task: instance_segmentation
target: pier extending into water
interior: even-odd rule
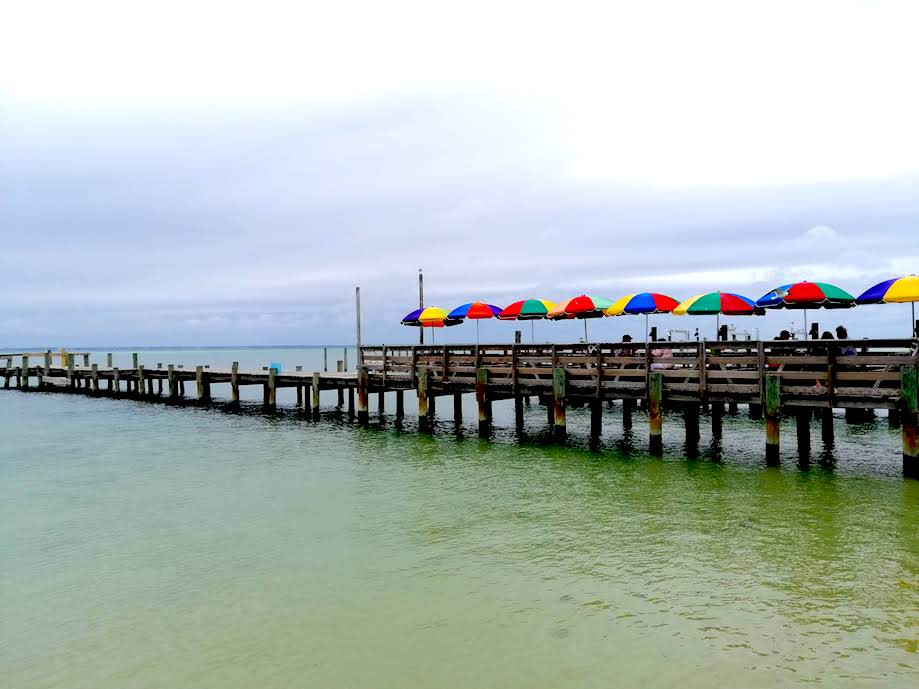
[[[780,419],[784,414],[795,418],[797,450],[803,458],[810,454],[810,425],[816,414],[821,420],[823,441],[833,442],[832,410],[843,409],[854,419],[881,408],[887,411],[889,425],[902,428],[904,475],[919,478],[919,408],[917,376],[919,369],[919,339],[877,339],[845,341],[740,341],[511,345],[366,346],[359,349],[357,372],[243,371],[235,364],[229,369],[164,367],[148,368],[140,364],[135,353],[132,368],[113,367],[110,354],[105,367],[91,362],[89,353],[63,353],[58,362],[52,352],[0,354],[0,376],[6,389],[53,390],[176,402],[185,398],[185,383],[193,384],[196,398],[203,404],[211,400],[211,384],[230,384],[230,403],[238,403],[240,385],[261,385],[265,410],[275,409],[277,388],[296,388],[298,408],[318,420],[321,390],[337,390],[339,408],[347,395],[349,412],[363,425],[369,421],[370,394],[378,394],[378,410],[384,411],[384,392],[396,392],[395,417],[404,418],[404,393],[410,391],[417,395],[419,429],[431,427],[438,398],[451,397],[455,421],[462,422],[462,394],[475,394],[480,435],[488,437],[492,424],[492,401],[514,399],[516,426],[523,427],[523,406],[536,397],[547,409],[547,424],[559,442],[567,436],[566,409],[570,406],[590,406],[590,440],[601,437],[604,403],[621,402],[623,426],[630,427],[632,411],[640,404],[648,410],[650,453],[662,453],[663,408],[681,410],[688,446],[698,442],[701,410],[709,408],[713,434],[720,437],[724,410],[744,405],[752,418],[763,420],[766,465],[779,463]]]

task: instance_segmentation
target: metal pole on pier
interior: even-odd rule
[[[420,267],[418,273],[418,278],[419,308],[422,309],[424,308],[423,284],[423,272]],[[424,328],[423,326],[419,328],[419,344],[422,345],[424,344]]]
[[[356,307],[356,334],[357,356],[357,370],[360,371],[362,364],[362,358],[361,347],[362,343],[361,334],[361,313],[360,288],[358,285],[355,289]]]

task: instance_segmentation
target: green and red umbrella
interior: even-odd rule
[[[675,315],[716,315],[716,333],[720,326],[720,315],[736,316],[741,315],[764,315],[764,308],[757,306],[753,300],[738,294],[717,291],[696,295],[682,302],[671,311]]]
[[[547,318],[549,312],[555,305],[554,303],[546,300],[532,298],[514,302],[501,311],[497,317],[501,320],[529,320],[531,323],[531,339],[535,343],[535,330],[534,321]]]
[[[829,283],[802,281],[779,286],[756,301],[756,306],[769,309],[783,308],[804,310],[804,328],[807,332],[807,309],[824,308],[833,309],[854,307],[856,303],[855,297],[838,287]]]

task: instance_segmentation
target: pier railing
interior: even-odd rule
[[[363,346],[362,363],[367,368],[371,387],[415,388],[423,371],[432,393],[472,388],[483,370],[489,389],[502,394],[552,394],[557,369],[563,370],[568,398],[626,399],[647,397],[651,372],[660,373],[664,398],[675,401],[717,400],[759,404],[764,400],[766,375],[774,375],[780,384],[782,404],[794,406],[895,408],[900,395],[900,367],[917,365],[919,358],[916,339],[890,339],[886,340],[677,342],[526,345]]]

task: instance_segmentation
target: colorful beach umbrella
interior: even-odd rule
[[[771,291],[756,301],[756,306],[769,309],[778,308],[800,309],[804,310],[804,328],[807,332],[807,310],[815,308],[847,308],[855,306],[855,297],[839,287],[827,283],[802,281],[783,285]]]
[[[462,321],[450,319],[446,311],[437,307],[425,307],[414,310],[401,319],[401,325],[420,327],[427,327],[431,328],[448,327],[457,325]],[[434,338],[432,329],[432,344]]]
[[[604,312],[607,316],[636,315],[645,315],[645,339],[647,342],[649,326],[649,315],[670,312],[679,304],[676,300],[667,295],[656,293],[644,292],[628,294],[613,302]]]
[[[548,313],[555,305],[554,303],[546,300],[532,298],[514,302],[501,311],[497,317],[501,320],[529,320],[531,324],[531,339],[535,344],[535,320],[544,319],[548,317]]]
[[[448,314],[448,319],[460,322],[466,319],[476,320],[476,342],[479,343],[479,320],[497,317],[501,310],[499,307],[480,301],[476,301],[464,304],[456,308]]]
[[[744,296],[737,294],[717,291],[696,295],[682,302],[672,310],[674,315],[716,315],[716,334],[720,327],[720,315],[736,316],[741,315],[761,315],[765,312],[763,307],[758,307],[754,301]]]
[[[911,303],[911,324],[910,329],[914,336],[919,336],[916,331],[915,304],[919,299],[919,276],[910,275],[881,282],[862,293],[855,301],[859,304],[895,303]]]
[[[607,298],[584,295],[580,295],[559,303],[549,310],[548,318],[554,320],[576,318],[585,319],[584,328],[586,342],[588,338],[586,319],[604,316],[604,311],[612,305],[612,301]]]

